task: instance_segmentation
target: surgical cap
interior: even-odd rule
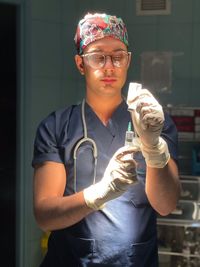
[[[129,45],[128,42],[128,35],[126,27],[122,19],[115,16],[104,14],[97,14],[99,13],[92,14],[88,13],[84,18],[79,21],[74,39],[78,54],[82,54],[83,51],[85,47],[87,47],[90,43],[108,36],[117,39],[121,41],[127,46]]]

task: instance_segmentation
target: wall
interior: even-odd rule
[[[19,126],[20,144],[18,152],[19,162],[19,193],[18,208],[19,220],[18,227],[19,233],[17,246],[19,254],[18,267],[37,267],[41,258],[40,243],[41,232],[35,223],[32,210],[32,174],[31,161],[33,144],[36,128],[41,119],[54,109],[80,101],[84,93],[84,85],[83,78],[76,70],[73,60],[75,52],[73,40],[76,25],[79,19],[87,11],[99,11],[112,13],[122,17],[126,23],[129,32],[130,46],[129,50],[133,52],[133,58],[128,77],[128,82],[133,80],[140,81],[141,61],[141,53],[145,51],[169,51],[173,52],[172,79],[172,89],[171,93],[158,94],[163,104],[198,106],[199,102],[200,65],[199,61],[200,55],[200,0],[172,0],[172,14],[168,16],[136,16],[135,1],[128,0],[120,1],[108,0],[104,1],[90,0],[78,1],[52,0],[15,1],[20,4],[25,5],[23,9],[23,31],[21,49],[22,70],[20,88],[20,98],[19,105],[20,115]],[[13,2],[8,0],[3,2]]]
[[[157,93],[163,104],[198,106],[199,102],[197,95],[200,95],[199,89],[200,79],[200,48],[200,0],[172,0],[172,13],[168,16],[136,16],[136,8],[135,1],[126,0],[124,1],[117,1],[109,0],[103,1],[91,0],[79,1],[75,0],[71,1],[59,0],[36,0],[32,1],[31,32],[32,45],[31,52],[31,65],[32,69],[31,76],[32,81],[31,92],[31,139],[33,139],[36,127],[39,121],[51,111],[59,107],[80,101],[84,94],[84,84],[82,76],[76,70],[73,59],[75,52],[73,40],[77,22],[82,15],[87,11],[101,11],[122,16],[127,25],[130,42],[130,49],[133,53],[133,60],[128,77],[128,81],[140,81],[141,61],[140,62],[142,52],[147,51],[169,51],[173,53],[172,72],[172,80],[171,93]],[[33,247],[39,246],[38,234],[33,234],[38,238],[34,238]],[[25,266],[35,266],[30,264]]]
[[[72,1],[42,0],[34,0],[32,3],[32,92],[32,111],[31,115],[32,125],[32,136],[37,122],[49,112],[57,107],[66,105],[80,100],[84,93],[84,84],[82,78],[77,71],[73,62],[73,57],[75,52],[73,40],[76,25],[80,17],[87,11],[96,11],[109,12],[122,17],[127,25],[130,41],[130,51],[133,51],[133,62],[130,69],[128,77],[128,81],[136,80],[140,82],[141,60],[140,62],[142,52],[147,51],[169,51],[173,53],[172,74],[172,82],[171,93],[163,93],[158,96],[164,104],[199,106],[199,101],[197,95],[200,95],[198,88],[200,81],[200,65],[199,61],[200,55],[200,2],[197,0],[176,0],[172,1],[172,13],[168,16],[135,16],[136,12],[135,1],[112,1],[114,0],[100,1],[91,0],[83,1]]]
[[[172,94],[162,94],[160,96],[164,104],[171,103],[175,105],[181,105],[198,106],[199,103],[197,95],[199,95],[200,70],[200,65],[199,61],[200,53],[199,47],[200,41],[200,19],[199,15],[200,9],[200,2],[197,0],[172,0],[172,13],[168,16],[144,16],[142,17],[133,15],[131,19],[131,13],[135,14],[135,2],[134,0],[127,10],[129,33],[131,29],[131,40],[134,45],[135,57],[135,64],[133,70],[136,78],[140,79],[140,56],[143,51],[170,51],[173,53],[172,74]]]

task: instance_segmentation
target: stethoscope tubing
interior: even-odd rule
[[[75,146],[73,153],[74,165],[74,191],[76,194],[77,190],[77,152],[80,147],[83,143],[88,142],[92,144],[93,155],[94,161],[94,171],[93,184],[95,184],[96,180],[96,175],[97,161],[98,151],[96,143],[93,139],[88,137],[87,124],[86,125],[85,110],[85,99],[83,99],[81,107],[81,114],[83,127],[83,131],[84,133],[83,138],[80,139]]]

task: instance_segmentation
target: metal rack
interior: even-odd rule
[[[160,267],[200,267],[200,176],[192,176],[186,175],[180,177],[182,185],[181,197],[176,209],[169,215],[165,217],[158,216],[157,222],[158,228],[159,259],[160,263]]]

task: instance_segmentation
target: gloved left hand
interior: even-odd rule
[[[145,158],[147,165],[152,167],[161,168],[165,166],[169,160],[170,156],[167,144],[164,139],[160,137],[164,122],[164,115],[162,107],[150,92],[146,89],[142,89],[140,84],[130,83],[128,95],[127,102],[132,119],[135,130],[139,137],[141,144],[141,149],[142,153]]]
[[[98,183],[94,184],[83,190],[84,199],[88,207],[93,208],[91,209],[97,210],[103,208],[105,203],[118,197],[122,195],[129,187],[137,182],[136,167],[136,163],[134,159],[129,156],[136,151],[136,147],[129,147],[125,146],[116,151],[116,152],[111,159],[106,169],[102,178]]]

